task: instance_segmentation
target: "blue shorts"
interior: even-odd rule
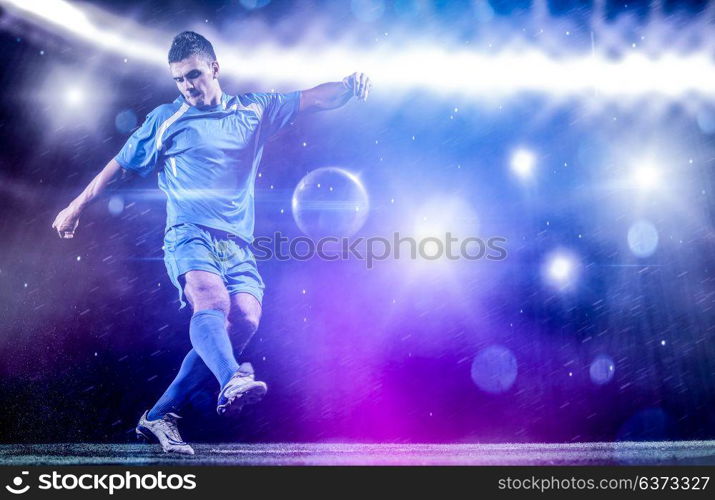
[[[183,223],[171,227],[166,232],[164,238],[164,260],[170,279],[179,291],[180,308],[184,308],[186,304],[183,294],[183,275],[190,270],[199,270],[214,273],[221,277],[230,295],[238,293],[250,293],[261,303],[265,286],[257,268],[254,256],[249,246],[245,241],[222,232],[190,223]]]

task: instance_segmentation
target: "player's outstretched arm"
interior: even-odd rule
[[[331,82],[322,84],[310,89],[301,92],[301,96],[300,111],[315,111],[335,109],[344,105],[353,97],[365,101],[367,98],[372,85],[370,79],[363,73],[357,72],[346,77],[340,82]]]
[[[113,158],[94,178],[87,186],[82,193],[78,196],[64,209],[58,213],[51,227],[56,230],[61,238],[72,238],[79,222],[79,218],[82,212],[87,205],[104,191],[107,186],[115,179],[122,169],[121,165]]]

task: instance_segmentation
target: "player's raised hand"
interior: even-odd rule
[[[73,238],[75,231],[79,223],[80,211],[71,205],[70,205],[58,213],[51,227],[56,230],[60,238],[64,238],[66,239]]]
[[[352,95],[365,102],[372,86],[372,82],[366,74],[360,72],[356,72],[344,78],[342,82],[344,86],[352,92]]]

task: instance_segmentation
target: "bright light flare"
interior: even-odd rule
[[[417,238],[437,238],[444,241],[445,234],[449,233],[457,237],[476,236],[478,229],[478,221],[476,215],[472,209],[465,201],[447,195],[443,198],[435,198],[430,200],[419,209],[414,224],[413,235]]]
[[[64,96],[65,102],[68,106],[73,107],[77,107],[82,103],[84,94],[83,90],[77,87],[69,87],[65,92]]]
[[[87,131],[94,130],[96,125],[102,121],[113,104],[113,93],[102,78],[95,78],[89,73],[78,76],[76,68],[57,65],[48,70],[43,82],[33,91],[33,99],[42,106],[52,111],[46,114],[46,122],[51,125],[46,128],[47,133],[54,133],[59,130],[76,131],[80,129]]]
[[[552,279],[561,282],[567,280],[573,271],[574,265],[571,260],[564,256],[557,256],[549,263],[549,274]]]
[[[551,254],[546,258],[543,269],[543,275],[546,282],[550,285],[561,290],[566,290],[571,288],[575,285],[580,273],[580,263],[577,257],[570,252],[559,250]]]
[[[471,237],[479,237],[479,225],[477,216],[471,207],[463,200],[446,195],[442,197],[437,197],[428,201],[417,210],[412,233],[404,235],[414,238],[418,247],[421,257],[432,262],[444,262],[449,261],[460,255],[462,242]],[[468,245],[463,249],[470,254],[479,252],[472,245]]]
[[[632,183],[635,188],[641,191],[652,191],[661,186],[661,169],[651,163],[643,163],[636,166],[632,175]]]
[[[512,154],[511,161],[511,169],[516,175],[522,179],[527,179],[532,177],[534,171],[536,159],[533,153],[524,149],[519,149]]]
[[[334,80],[357,70],[369,73],[377,89],[389,96],[391,91],[406,91],[418,89],[492,99],[525,92],[535,92],[556,97],[617,100],[653,95],[677,100],[693,93],[711,99],[715,98],[715,64],[705,46],[689,54],[675,53],[665,38],[659,50],[650,54],[627,52],[617,59],[595,45],[592,53],[558,56],[537,45],[528,47],[521,43],[505,43],[499,48],[469,49],[437,45],[434,40],[410,40],[408,48],[396,41],[367,49],[348,42],[331,40],[329,44],[310,37],[289,47],[270,39],[253,40],[250,47],[237,47],[235,42],[207,33],[215,43],[224,74],[239,79],[300,87]],[[60,0],[33,2],[22,0],[0,0],[11,14],[28,19],[60,33],[73,35],[109,52],[166,68],[168,42],[174,34],[152,31],[126,19],[120,19],[96,8],[82,7]],[[595,22],[593,28],[600,39],[618,39],[619,26]],[[657,37],[658,24],[647,29]],[[117,25],[125,26],[123,33],[112,28]]]
[[[14,14],[39,23],[52,30],[72,35],[89,42],[102,49],[135,59],[152,63],[161,63],[166,67],[166,55],[169,47],[160,48],[153,44],[143,40],[146,36],[138,26],[130,26],[126,33],[133,32],[133,35],[120,33],[108,27],[120,23],[118,19],[105,13],[99,9],[92,9],[96,15],[90,17],[89,10],[62,0],[29,1],[25,0],[0,0],[0,4],[8,7],[8,11]],[[100,27],[92,18],[105,18],[105,27]],[[127,19],[122,19],[120,24],[128,26]]]

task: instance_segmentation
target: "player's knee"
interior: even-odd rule
[[[229,327],[232,332],[239,333],[246,335],[252,335],[257,331],[260,321],[260,313],[255,311],[236,308],[233,308],[229,314],[228,319],[229,323]]]

